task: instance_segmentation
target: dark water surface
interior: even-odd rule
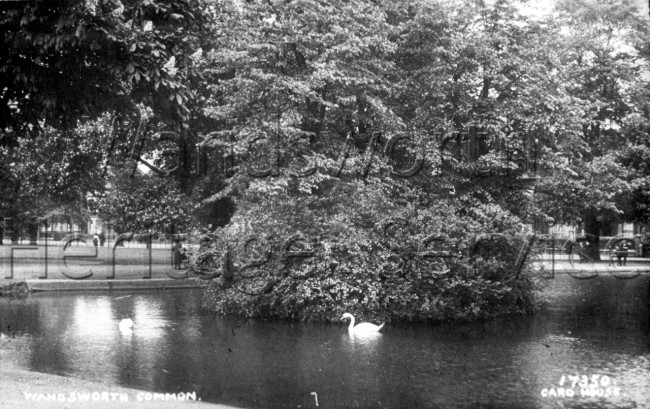
[[[546,283],[547,310],[534,317],[505,319],[467,325],[387,325],[383,333],[374,337],[350,337],[343,325],[276,323],[219,318],[201,309],[201,290],[129,293],[67,294],[37,294],[23,300],[0,300],[0,331],[10,335],[0,340],[0,364],[12,363],[26,369],[93,380],[156,392],[174,393],[195,391],[202,400],[254,408],[316,408],[316,396],[322,408],[650,408],[650,355],[648,331],[648,277],[622,281],[608,276],[586,281],[561,276]],[[612,396],[582,397],[580,382],[595,383],[594,392]],[[136,330],[131,333],[118,330],[118,322],[127,316],[134,319]],[[566,396],[553,396],[561,388]],[[575,396],[566,397],[568,388]]]

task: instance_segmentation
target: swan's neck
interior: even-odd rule
[[[350,319],[350,324],[348,328],[349,331],[352,331],[355,323],[355,319],[353,315]]]

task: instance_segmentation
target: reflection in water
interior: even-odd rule
[[[434,408],[489,407],[547,408],[562,407],[650,407],[650,355],[648,350],[647,279],[619,280],[611,277],[582,281],[559,277],[548,282],[547,295],[548,309],[538,316],[460,325],[417,325],[391,324],[380,333],[350,334],[344,326],[250,321],[216,317],[200,309],[201,292],[192,290],[136,293],[117,296],[111,293],[38,295],[22,300],[0,300],[0,329],[14,336],[0,339],[0,364],[8,362],[33,370],[69,375],[158,392],[194,391],[205,401],[229,403],[245,407],[314,407],[314,391],[321,407],[430,407]],[[621,389],[620,396],[602,397],[547,398],[541,395],[543,389],[558,387],[563,375],[605,375]],[[130,333],[120,333],[118,323],[127,316],[133,319],[136,328]]]
[[[342,357],[346,362],[342,369],[346,371],[343,389],[350,398],[350,404],[354,407],[370,405],[372,406],[381,406],[383,390],[381,376],[384,371],[382,367],[382,359],[380,347],[383,335],[378,332],[356,333],[348,330],[346,335],[342,336]],[[364,381],[359,382],[360,378]]]
[[[91,337],[96,339],[111,338],[115,338],[117,322],[114,316],[110,300],[105,298],[93,299],[80,298],[74,300],[74,307],[72,311],[72,316],[66,329],[66,333],[73,337],[84,339]]]
[[[362,347],[366,350],[369,350],[375,348],[383,335],[382,333],[378,332],[371,332],[363,333],[348,331],[348,339],[351,345],[358,347]]]
[[[112,304],[109,298],[87,298],[83,297],[72,300],[73,309],[69,310],[56,306],[55,310],[59,310],[61,315],[57,314],[57,325],[52,327],[45,327],[44,340],[57,339],[63,339],[62,347],[58,353],[65,357],[67,364],[62,372],[67,374],[84,373],[98,374],[97,371],[112,373],[116,371],[119,363],[115,358],[115,345],[120,343],[122,335],[118,328],[119,319],[115,318]],[[49,308],[43,312],[50,312]]]
[[[133,304],[133,311],[134,321],[137,322],[137,333],[138,337],[153,339],[159,339],[163,336],[168,325],[163,314],[162,307],[162,300],[158,299],[144,299],[136,297]]]

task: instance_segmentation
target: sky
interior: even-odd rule
[[[555,0],[529,0],[529,4],[521,11],[527,14],[529,13],[533,15],[543,15],[549,12],[552,8],[555,3]],[[639,13],[647,18],[650,24],[650,10],[649,6],[650,0],[627,0],[637,4],[639,9]]]

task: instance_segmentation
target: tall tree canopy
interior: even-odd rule
[[[192,54],[198,50],[206,16],[200,2],[179,0],[78,0],[59,2],[3,2],[0,6],[0,30],[3,34],[0,43],[0,145],[15,144],[19,136],[40,131],[45,125],[60,129],[74,128],[80,118],[94,117],[104,112],[129,112],[138,101],[148,104],[164,115],[179,121],[187,115],[186,101],[190,97],[184,81],[191,74]]]
[[[528,310],[532,305],[525,295],[528,281],[519,279],[526,260],[526,238],[521,235],[517,206],[508,206],[509,199],[526,200],[524,175],[533,170],[526,163],[532,151],[526,135],[565,118],[547,118],[544,101],[555,102],[545,90],[556,84],[537,50],[543,43],[544,28],[523,16],[508,2],[467,7],[414,1],[399,6],[384,2],[306,1],[223,4],[214,31],[236,35],[221,36],[205,60],[206,71],[220,76],[204,111],[222,127],[204,135],[204,145],[224,149],[235,163],[227,187],[207,201],[232,196],[237,208],[230,226],[204,238],[202,251],[194,263],[195,271],[215,278],[214,305],[217,310],[257,316],[328,319],[345,308],[402,319],[477,318],[497,304],[499,312]],[[314,255],[300,262],[280,254],[301,249]],[[438,248],[438,257],[423,259],[421,254]]]
[[[149,122],[182,128],[189,119],[190,80],[197,76],[196,67],[209,18],[205,2],[177,0],[79,0],[60,2],[3,2],[0,6],[0,103],[0,152],[2,173],[0,207],[1,216],[13,219],[16,228],[29,223],[34,216],[43,217],[60,213],[88,218],[88,197],[101,198],[109,184],[108,176],[132,174],[133,159],[163,149],[146,141],[156,129],[149,127]],[[113,185],[123,188],[123,192],[108,191],[118,196],[127,194],[131,186],[127,181],[118,185],[113,179]],[[159,212],[151,217],[157,221],[167,216],[168,209],[152,207]],[[171,183],[159,178],[158,188],[163,189]]]
[[[554,153],[563,160],[550,170],[538,187],[540,208],[557,221],[584,224],[593,259],[599,260],[599,235],[602,228],[613,221],[647,221],[639,206],[647,206],[647,166],[642,158],[647,158],[650,141],[648,137],[648,103],[646,97],[650,88],[650,68],[647,51],[648,43],[648,27],[647,16],[641,16],[635,4],[626,2],[586,1],[573,2],[559,2],[555,19],[559,35],[558,74],[567,86],[568,94],[580,114],[575,123],[581,127],[572,131]]]

